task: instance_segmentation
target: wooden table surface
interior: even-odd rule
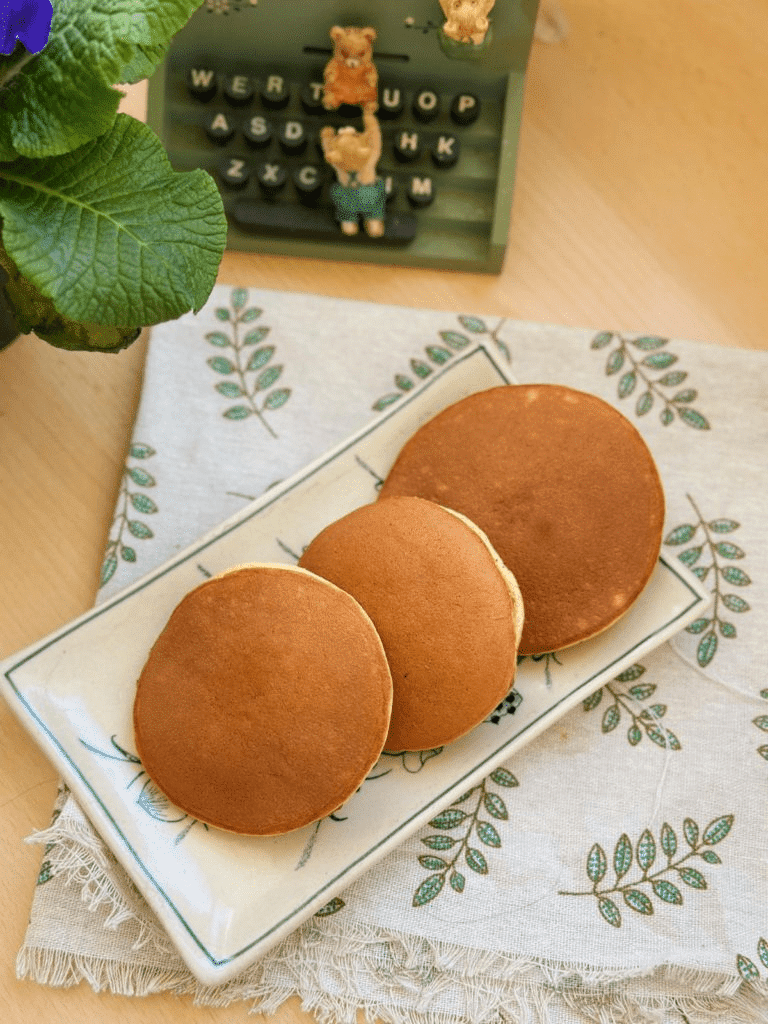
[[[659,333],[728,346],[768,349],[768,6],[758,0],[560,0],[570,30],[562,43],[535,42],[531,57],[508,258],[500,277],[344,264],[268,256],[226,254],[220,269],[220,282],[450,310],[482,312],[583,327]],[[119,355],[70,354],[25,337],[0,354],[0,659],[64,624],[91,605],[139,390],[144,340]],[[245,1021],[244,1005],[210,1010],[166,994],[138,999],[93,993],[86,985],[58,991],[15,979],[14,960],[22,939],[40,858],[39,848],[21,842],[30,832],[47,824],[58,776],[0,701],[0,1018],[7,1024],[24,1021],[141,1024]],[[292,999],[278,1014],[281,1024],[306,1024],[310,1019]],[[127,99],[125,108],[141,117],[144,91],[138,86]]]

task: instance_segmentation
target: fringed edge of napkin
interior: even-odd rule
[[[668,966],[644,973],[598,971],[583,964],[558,964],[489,952],[360,925],[340,927],[331,920],[312,919],[236,978],[217,987],[201,985],[188,971],[136,889],[85,819],[69,818],[29,837],[28,841],[47,846],[51,868],[64,884],[77,886],[89,911],[101,914],[106,929],[130,928],[130,949],[139,954],[136,962],[105,955],[86,955],[25,944],[17,954],[16,977],[55,987],[67,987],[85,982],[95,990],[132,997],[165,992],[191,997],[196,1005],[225,1006],[237,1001],[249,1003],[251,1012],[270,1015],[293,996],[322,1024],[356,1024],[361,1013],[366,1021],[387,1024],[499,1024],[524,1020],[533,1024],[550,1024],[554,1005],[565,1006],[591,1024],[661,1024],[673,1012],[691,1016],[700,1024],[763,1024],[768,1003],[768,984],[742,982],[739,977]],[[154,951],[169,960],[162,968],[147,962]]]

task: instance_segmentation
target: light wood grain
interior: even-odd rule
[[[563,44],[535,44],[529,74],[509,254],[501,276],[448,273],[227,253],[220,269],[221,282],[417,306],[508,315],[524,320],[658,333],[738,347],[768,348],[768,145],[768,7],[761,0],[561,0],[571,31]],[[0,658],[18,650],[87,609],[95,597],[97,576],[140,388],[144,340],[117,356],[62,353],[28,337],[0,354]],[[22,938],[40,857],[22,838],[47,823],[57,775],[3,705],[0,712],[0,1018],[9,1024],[23,1021],[152,1024],[244,1021],[244,1006],[208,1010],[167,994],[137,1000],[94,993],[87,987],[54,991],[14,979],[14,959]],[[277,1014],[282,1024],[309,1021],[294,999]],[[125,108],[141,117],[144,90],[135,88]]]

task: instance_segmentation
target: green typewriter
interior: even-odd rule
[[[175,169],[205,168],[219,184],[228,221],[228,249],[491,273],[500,271],[508,238],[525,76],[538,0],[206,0],[175,37],[164,62],[149,84],[148,120],[163,142]],[[328,135],[346,142],[364,137],[372,123],[378,133],[376,187],[383,196],[384,208],[360,230],[339,207],[338,193],[355,198],[357,179],[328,160]],[[346,94],[329,85],[363,73],[360,62],[367,64],[366,95]],[[367,55],[348,45],[349,29],[366,29]]]

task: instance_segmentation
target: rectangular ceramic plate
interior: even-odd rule
[[[405,440],[427,419],[467,394],[512,381],[481,344],[451,361],[343,444],[265,495],[175,558],[102,605],[2,663],[4,696],[80,801],[81,806],[162,922],[191,971],[205,984],[220,984],[249,965],[309,916],[328,906],[338,892],[578,703],[700,615],[711,597],[680,563],[661,560],[640,599],[618,623],[598,637],[552,656],[521,659],[513,693],[501,710],[461,740],[436,753],[383,756],[361,788],[336,815],[281,838],[247,838],[210,829],[170,805],[143,772],[133,742],[132,711],[135,683],[151,646],[180,598],[209,575],[240,563],[258,561],[294,563],[303,547],[328,523],[376,497],[378,486]]]

